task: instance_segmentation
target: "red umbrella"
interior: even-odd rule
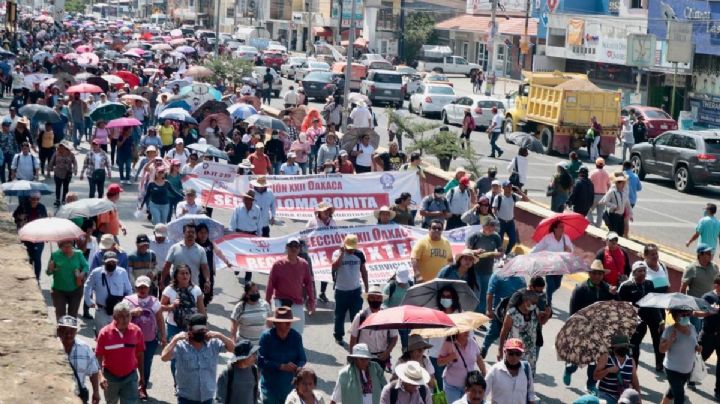
[[[153,34],[149,32],[146,32],[142,34],[140,38],[144,40],[150,40],[154,38]]]
[[[129,117],[124,117],[109,121],[105,128],[116,128],[131,127],[140,126],[143,124],[135,118]]]
[[[119,77],[132,88],[139,86],[140,82],[140,80],[138,76],[128,71],[119,71],[114,74]]]
[[[101,87],[91,84],[87,83],[83,83],[69,87],[66,91],[66,93],[102,93],[105,91]]]
[[[571,212],[567,212],[565,213],[560,213],[541,221],[537,227],[532,237],[534,241],[539,242],[543,237],[549,233],[551,225],[560,220],[564,225],[564,232],[571,240],[575,240],[585,233],[586,228],[589,224],[588,220],[583,216],[577,213]]]
[[[381,329],[407,329],[430,328],[443,328],[456,326],[451,318],[446,314],[438,310],[422,307],[407,305],[395,307],[382,310],[367,317],[360,328]]]

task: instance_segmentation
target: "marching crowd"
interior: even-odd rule
[[[87,177],[88,197],[106,199],[112,207],[94,216],[72,218],[84,234],[80,239],[60,241],[47,262],[42,262],[44,242],[24,242],[38,282],[43,272],[52,279],[51,294],[57,322],[57,332],[76,379],[77,393],[85,402],[100,403],[101,391],[107,403],[146,401],[155,355],[170,363],[177,403],[324,403],[312,363],[308,363],[303,341],[306,314],[313,315],[318,302],[329,303],[328,282],[316,288],[305,239],[288,238],[285,255],[273,264],[263,295],[248,270],[243,279],[244,294],[232,311],[230,331],[209,331],[207,309],[214,297],[216,264],[232,265],[213,242],[208,224],[188,222],[177,239],[169,238],[168,223],[188,215],[212,216],[213,210],[198,204],[196,190],[183,188],[182,178],[203,161],[227,160],[239,173],[256,176],[226,225],[229,231],[268,238],[276,222],[277,205],[267,174],[364,173],[379,167],[386,171],[412,171],[424,177],[420,153],[404,154],[395,141],[382,153],[373,145],[372,134],[361,130],[349,150],[340,146],[338,97],[330,97],[324,112],[311,111],[299,122],[288,112],[276,123],[232,115],[228,126],[211,100],[194,99],[195,86],[218,92],[240,108],[254,103],[252,86],[269,99],[272,78],[231,90],[224,81],[206,85],[193,79],[191,64],[200,62],[201,48],[185,54],[159,53],[155,59],[138,56],[130,66],[106,58],[90,64],[51,54],[41,59],[17,60],[10,75],[13,97],[8,116],[1,120],[2,181],[54,179],[56,208],[83,200],[68,188],[74,176]],[[533,387],[540,349],[544,346],[543,325],[559,312],[552,303],[563,276],[500,276],[498,266],[516,252],[515,204],[529,200],[523,189],[528,174],[527,150],[522,148],[508,165],[509,179],[502,180],[494,167],[474,183],[463,168],[456,168],[454,178],[416,204],[408,193],[374,212],[378,225],[421,225],[428,233],[413,246],[409,263],[383,285],[369,284],[366,258],[355,234],[348,235],[332,254],[334,341],[348,350],[347,363],[339,372],[329,402],[366,404],[515,403],[540,402]],[[570,315],[600,301],[618,300],[635,304],[649,293],[671,291],[667,268],[659,260],[657,246],[646,245],[642,260],[632,263],[619,241],[628,231],[641,182],[625,162],[622,172],[608,173],[601,157],[589,172],[572,152],[569,162],[560,164],[547,190],[552,209],[560,214],[568,207],[600,227],[603,221],[607,226],[606,246],[598,251],[587,278],[572,291]],[[664,310],[642,307],[634,333],[613,335],[607,350],[587,366],[587,394],[574,402],[640,403],[642,387],[637,375],[642,341],[649,330],[653,343],[655,371],[665,373],[669,386],[663,402],[683,403],[696,351],[705,359],[720,352],[720,316],[715,312],[670,309],[673,324],[665,324]],[[401,305],[411,285],[440,284],[430,305],[447,315],[474,311],[488,316],[489,326],[478,326],[479,344],[474,329],[427,340],[404,329],[373,329],[361,327],[371,315]],[[684,270],[680,292],[719,305],[720,278],[713,260],[720,231],[715,205],[710,203],[687,245],[696,241],[697,260]],[[100,48],[123,37],[119,33],[69,30],[46,31],[43,41],[33,41],[28,48],[39,53],[44,45]],[[125,185],[139,184],[136,219],[147,218],[154,225],[152,234],[135,234],[135,246],[120,246],[118,236],[127,233],[116,206]],[[23,197],[13,215],[18,227],[49,215],[38,191]],[[531,252],[573,252],[575,246],[558,220]],[[465,249],[455,255],[443,231],[470,225],[481,229],[467,238]],[[358,100],[349,115],[355,128],[372,129],[375,124],[371,108]],[[321,202],[307,228],[335,227],[334,206]],[[77,337],[81,317],[92,321],[96,342],[94,349]],[[125,78],[99,92],[90,87],[78,88],[83,74],[87,84],[107,75]],[[478,305],[462,306],[459,288],[441,280],[456,280],[471,290]],[[202,121],[166,113],[182,100]],[[216,375],[219,353],[232,352],[228,367]],[[283,99],[290,109],[303,103],[301,91]],[[577,365],[568,363],[562,382],[570,386]],[[498,342],[498,353],[493,364],[485,363],[490,347]],[[399,342],[403,355],[394,362],[391,355]],[[57,74],[41,81],[27,81],[38,74]],[[114,168],[120,172],[119,182],[111,182]],[[720,400],[720,385],[716,377],[715,398]]]

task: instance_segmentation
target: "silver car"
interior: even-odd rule
[[[254,61],[258,53],[258,49],[252,46],[239,46],[233,53],[233,57],[249,61]]]
[[[397,109],[402,108],[405,97],[405,88],[402,79],[402,74],[395,71],[385,70],[369,70],[367,78],[361,83],[360,93],[368,97],[368,98],[373,105],[380,102],[390,104],[394,104]]]
[[[294,56],[289,58],[288,58],[287,62],[281,65],[280,72],[281,75],[286,77],[290,79],[294,79],[296,70],[304,64],[307,60],[307,58],[303,56],[298,57]]]

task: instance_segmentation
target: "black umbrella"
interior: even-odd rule
[[[544,149],[541,142],[531,133],[519,132],[513,132],[505,135],[506,142],[514,144],[520,147],[524,147],[530,151],[541,154],[544,154]]]
[[[38,121],[50,123],[56,123],[61,121],[61,117],[56,111],[49,107],[43,105],[33,104],[22,106],[18,111],[19,115],[26,117],[30,119],[34,119]]]
[[[110,87],[108,82],[104,79],[101,77],[96,76],[92,77],[89,77],[86,81],[87,83],[95,85],[101,88],[105,93],[109,92]]]
[[[224,102],[213,100],[209,100],[202,104],[192,115],[196,119],[199,121],[202,121],[206,115],[217,113],[224,113],[229,115],[227,109],[228,105]]]

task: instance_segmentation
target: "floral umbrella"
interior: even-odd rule
[[[607,352],[610,345],[610,340],[614,335],[621,334],[629,336],[633,334],[638,323],[638,316],[635,308],[630,302],[612,301],[600,301],[580,310],[567,320],[556,337],[555,344],[558,359],[570,363],[578,365],[586,365],[596,360],[602,354]]]
[[[519,255],[506,262],[498,271],[498,274],[503,276],[522,275],[534,276],[539,275],[559,275],[580,272],[584,272],[589,270],[588,264],[580,257],[572,253],[562,252],[541,251],[543,252]]]

